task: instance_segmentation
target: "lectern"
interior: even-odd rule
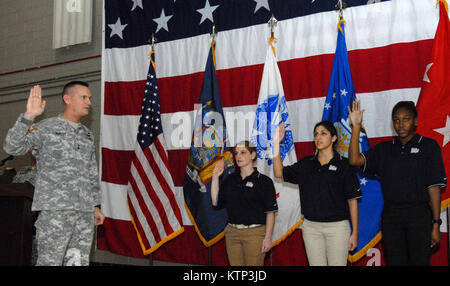
[[[29,182],[24,183],[18,183],[0,184],[0,265],[31,265],[32,241],[33,218],[33,214],[31,210],[34,188]]]

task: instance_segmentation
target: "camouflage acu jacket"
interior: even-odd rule
[[[16,175],[14,177],[12,182],[15,183],[24,183],[28,181],[31,185],[35,186],[36,169],[31,166],[26,166],[18,171]]]
[[[66,120],[61,115],[43,120],[37,124],[37,128],[31,131],[29,129],[33,122],[28,120],[21,114],[15,124],[8,132],[4,144],[4,150],[11,155],[23,155],[31,149],[37,161],[37,170],[35,186],[35,192],[32,206],[32,210],[68,210],[93,211],[95,205],[100,205],[100,192],[93,134],[88,128],[81,124],[76,129]]]

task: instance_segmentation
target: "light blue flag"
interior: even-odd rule
[[[338,139],[337,150],[343,157],[348,157],[348,153],[351,133],[348,116],[348,108],[356,98],[349,63],[345,38],[344,22],[342,19],[338,25],[338,31],[337,44],[332,71],[324,107],[322,120],[328,120],[334,123],[338,133]],[[358,202],[359,212],[359,231],[358,246],[353,252],[349,254],[349,261],[354,262],[366,255],[367,251],[378,243],[381,238],[381,215],[383,207],[383,202],[380,181],[375,177],[364,176],[358,168],[357,173],[363,196]],[[361,153],[369,149],[368,137],[362,132],[359,139]]]

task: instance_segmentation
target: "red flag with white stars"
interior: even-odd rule
[[[417,105],[418,113],[418,127],[417,132],[424,136],[432,138],[440,145],[447,176],[450,174],[450,23],[448,15],[448,6],[445,0],[439,1],[440,9],[440,18],[436,32],[430,60],[425,71],[422,88],[419,97]],[[444,209],[450,205],[450,193],[448,185],[441,196],[441,208]]]

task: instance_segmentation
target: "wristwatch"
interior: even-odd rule
[[[436,223],[440,226],[442,223],[442,219],[432,219],[432,224],[435,224]]]

